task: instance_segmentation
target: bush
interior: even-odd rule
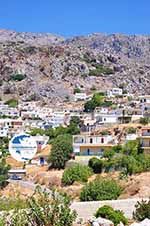
[[[26,200],[21,199],[18,195],[18,197],[10,198],[6,198],[6,197],[4,198],[0,198],[0,211],[9,211],[13,209],[23,209],[28,207]]]
[[[49,193],[44,190],[40,188],[37,188],[34,193],[27,201],[28,209],[21,210],[17,208],[10,213],[8,213],[8,216],[2,216],[1,214],[0,221],[0,225],[5,226],[3,225],[14,226],[32,226],[30,225],[39,226],[46,226],[50,225],[57,226],[72,226],[76,218],[76,212],[70,208],[70,199],[64,194],[53,191]]]
[[[115,151],[113,149],[111,150],[105,150],[103,154],[104,159],[105,158],[108,158],[109,160],[113,158],[112,157],[115,155]]]
[[[14,99],[11,99],[7,101],[4,103],[10,106],[8,107],[14,107],[14,108],[18,106],[18,100]]]
[[[17,81],[21,81],[25,79],[26,77],[26,75],[24,74],[15,74],[11,76],[11,80]]]
[[[147,201],[142,200],[141,202],[137,202],[137,204],[135,206],[136,209],[134,213],[133,211],[133,218],[138,221],[141,221],[145,219],[146,218],[150,219],[150,199]]]
[[[131,127],[127,129],[127,134],[132,134],[136,133],[136,128],[132,127]]]
[[[122,212],[119,210],[114,210],[112,207],[105,205],[104,206],[98,209],[95,215],[97,218],[100,217],[111,220],[114,224],[114,226],[116,226],[121,222],[126,225],[127,224],[127,220],[123,213],[124,212]]]
[[[81,92],[80,88],[76,87],[75,89],[74,87],[74,94],[78,93],[82,93]]]
[[[80,195],[80,200],[83,201],[93,201],[104,200],[108,200],[117,199],[118,197],[121,193],[121,188],[117,183],[116,181],[110,179],[106,179],[100,178],[101,179],[96,179],[92,182],[90,182],[86,185],[83,188]]]
[[[66,163],[70,158],[71,155],[73,151],[72,142],[72,136],[66,134],[64,135],[60,135],[54,139],[52,143],[52,147],[50,155],[48,160],[51,165],[52,168],[62,169],[64,168]]]
[[[78,164],[75,164],[75,165],[66,169],[65,170],[62,177],[62,183],[65,185],[70,185],[74,183],[75,181],[80,182],[87,182],[88,178],[88,177],[92,175],[92,173],[91,169],[87,166],[82,165]]]
[[[147,117],[143,117],[145,118],[140,118],[140,123],[143,125],[147,125],[149,122],[149,118]]]
[[[2,188],[6,186],[7,185],[8,173],[9,168],[10,169],[9,165],[6,164],[6,160],[4,158],[0,158],[0,188]]]
[[[104,130],[100,132],[102,136],[110,135],[110,132],[108,130]]]
[[[103,168],[103,161],[95,157],[94,157],[90,159],[88,163],[88,165],[91,169],[92,167],[93,172],[96,173],[101,173]]]
[[[114,74],[114,70],[110,68],[100,65],[96,65],[96,69],[90,70],[89,73],[90,76],[101,76],[103,74],[109,75],[110,74]]]

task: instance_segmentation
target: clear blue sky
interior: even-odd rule
[[[91,33],[95,32],[114,33],[139,34],[150,34],[150,0],[0,0],[0,29],[9,29],[18,31],[41,32],[46,32],[53,33],[65,36],[82,35]]]

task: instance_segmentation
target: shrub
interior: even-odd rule
[[[100,65],[96,65],[96,69],[90,70],[89,73],[90,76],[101,76],[103,74],[108,74],[106,75],[113,74],[114,74],[114,70],[110,68]]]
[[[66,134],[64,135],[60,135],[53,140],[52,145],[51,153],[50,153],[48,161],[51,163],[51,167],[53,168],[62,169],[64,168],[66,163],[69,159],[72,152],[73,152],[72,141],[72,136]]]
[[[66,169],[65,170],[63,174],[62,181],[63,184],[66,185],[70,185],[74,183],[75,181],[80,182],[87,182],[89,176],[91,176],[92,172],[90,168],[87,166],[82,165],[78,164],[75,164],[75,165]]]
[[[95,215],[96,217],[100,217],[111,220],[114,224],[114,226],[116,226],[121,222],[126,225],[127,224],[127,220],[122,211],[118,210],[114,210],[112,207],[105,205],[104,206],[98,209]]]
[[[118,197],[121,193],[121,188],[117,183],[116,181],[110,179],[106,179],[101,178],[97,179],[96,179],[92,182],[90,182],[86,185],[83,188],[80,195],[80,200],[83,201],[93,201],[104,200],[108,200],[117,199]]]
[[[103,130],[102,132],[101,130],[101,135],[104,136],[109,135],[111,133],[107,130]]]
[[[0,188],[2,188],[7,185],[8,174],[8,170],[10,169],[9,165],[6,164],[6,162],[5,158],[0,158]]]
[[[115,151],[112,149],[113,150],[108,150],[104,151],[103,156],[104,158],[108,158],[109,160],[115,155]]]
[[[13,209],[23,209],[28,207],[26,200],[21,199],[18,195],[18,197],[10,198],[6,198],[6,197],[4,198],[0,198],[0,211],[9,211]]]
[[[146,218],[150,219],[150,198],[148,201],[142,200],[141,202],[137,202],[137,204],[135,206],[136,209],[134,213],[133,211],[133,218],[138,221],[141,221],[145,219]]]
[[[147,117],[143,117],[145,118],[140,118],[140,123],[144,125],[147,125],[149,122],[149,118]]]
[[[11,76],[11,80],[17,81],[21,81],[25,79],[26,77],[26,75],[24,74],[15,74]]]
[[[88,163],[88,165],[91,169],[92,167],[93,172],[96,173],[101,173],[103,168],[103,161],[95,157],[94,157],[90,159]]]
[[[7,217],[6,215],[5,217],[1,215],[0,220],[0,225],[5,226],[3,225],[16,226],[32,226],[30,225],[39,226],[46,226],[50,225],[57,226],[72,226],[74,221],[76,218],[76,212],[70,209],[70,199],[64,194],[53,191],[49,193],[39,187],[35,191],[33,195],[27,200],[28,208],[28,209],[21,210],[17,208],[10,213],[9,212]]]
[[[75,89],[74,87],[74,94],[78,93],[82,93],[81,92],[80,88],[76,87]]]
[[[14,99],[11,99],[7,101],[4,103],[10,106],[8,107],[14,107],[14,108],[18,106],[18,100]]]
[[[128,134],[132,134],[136,133],[136,128],[132,127],[131,127],[127,129],[127,132]]]

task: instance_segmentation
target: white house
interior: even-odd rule
[[[78,101],[83,100],[83,101],[87,99],[87,97],[86,93],[75,93],[74,96],[74,101]]]
[[[150,95],[142,95],[144,96],[139,96],[140,102],[145,104],[146,103],[150,104]]]
[[[120,88],[113,88],[107,91],[107,95],[108,97],[121,96],[123,94],[123,90]]]
[[[113,137],[110,135],[101,136],[103,135],[96,136],[90,135],[76,135],[74,136],[73,137],[73,150],[75,154],[82,155],[102,155],[103,151],[112,148],[113,144]]]
[[[7,118],[5,119],[0,119],[0,137],[5,137],[10,136],[10,137],[14,135],[23,131],[23,123],[21,119],[13,119]]]

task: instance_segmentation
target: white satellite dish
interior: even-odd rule
[[[23,133],[23,134],[16,135],[10,140],[9,145],[9,151],[12,157],[16,160],[22,162],[28,161],[32,159],[35,155],[37,150],[37,144],[33,137],[28,134]]]

